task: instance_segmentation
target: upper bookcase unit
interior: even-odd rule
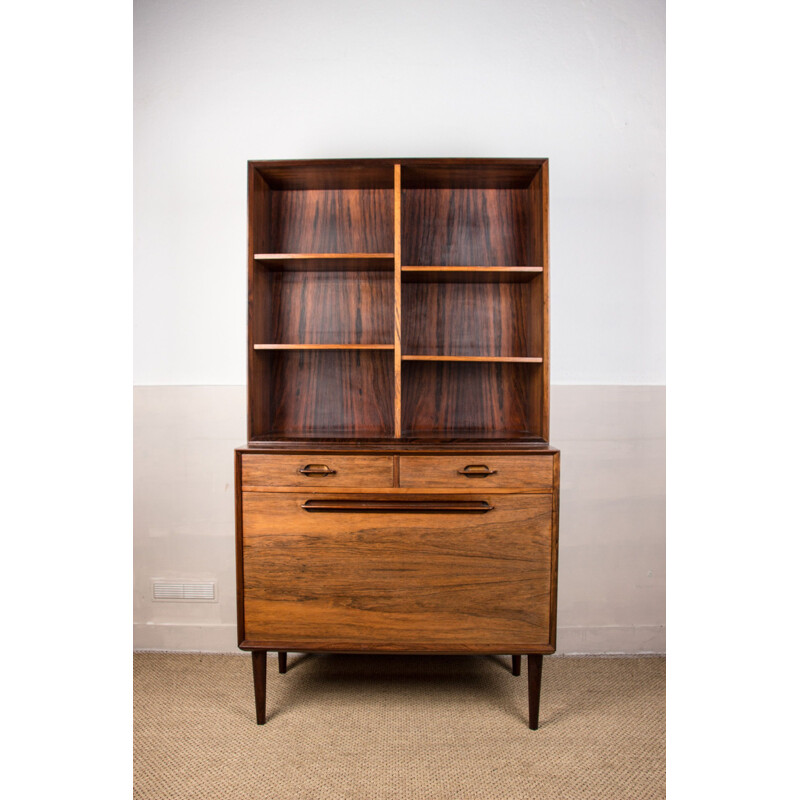
[[[248,439],[251,444],[287,440],[548,441],[549,375],[547,161],[540,159],[378,159],[368,160],[249,162],[249,198]]]

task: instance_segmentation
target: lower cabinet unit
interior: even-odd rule
[[[239,622],[240,648],[253,650],[256,661],[267,651],[348,652],[433,654],[499,654],[540,656],[554,651],[557,546],[558,452],[523,457],[474,454],[451,456],[348,457],[331,454],[268,455],[242,449],[237,451]],[[537,710],[539,689],[536,662],[529,670]],[[265,719],[263,693],[256,696],[259,720]],[[262,681],[261,666],[256,663],[256,681]]]

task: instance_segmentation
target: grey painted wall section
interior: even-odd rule
[[[665,388],[661,386],[555,386],[552,390],[552,443],[562,450],[562,476],[558,653],[636,653],[665,651]],[[233,449],[245,442],[245,389],[241,386],[143,386],[134,388],[134,648],[237,652],[235,626],[234,508]],[[151,599],[151,579],[175,581],[214,580],[218,585],[218,602],[156,602]]]

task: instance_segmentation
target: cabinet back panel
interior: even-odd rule
[[[267,390],[270,397],[271,418],[261,418],[264,428],[254,431],[255,436],[296,436],[300,438],[319,436],[391,436],[393,432],[393,398],[394,376],[392,351],[310,351],[260,351],[254,358],[269,361],[269,386]]]
[[[372,253],[393,251],[393,191],[389,189],[311,189],[271,191],[271,215],[262,223],[269,226],[269,253],[342,253],[357,252]]]
[[[415,282],[402,284],[402,303],[403,353],[407,355],[494,356],[528,356],[539,357],[540,353],[532,351],[529,330],[531,311],[531,283],[495,283]]]
[[[404,362],[402,372],[402,422],[403,434],[409,436],[425,436],[473,433],[479,438],[483,433],[497,438],[503,436],[539,435],[530,400],[532,370],[540,369],[538,364],[449,362]]]
[[[404,188],[402,192],[402,245],[403,263],[410,266],[542,266],[533,263],[530,194],[529,189],[465,188]]]
[[[270,324],[262,329],[269,338],[261,339],[262,343],[308,344],[393,344],[394,318],[394,282],[392,273],[375,271],[287,271],[277,270],[268,272],[262,279],[270,281]]]

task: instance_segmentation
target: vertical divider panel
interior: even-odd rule
[[[402,436],[401,410],[402,388],[401,313],[402,284],[401,231],[401,208],[402,204],[401,183],[401,164],[394,164],[394,171],[394,377],[394,435],[396,439]]]

